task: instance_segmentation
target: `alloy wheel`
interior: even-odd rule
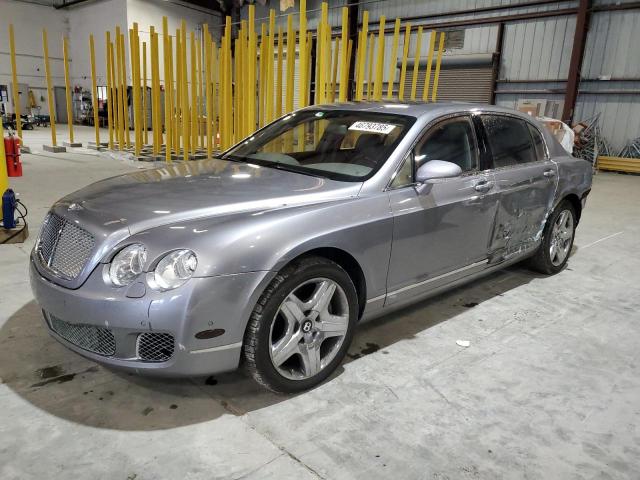
[[[574,228],[573,214],[568,210],[562,210],[558,216],[552,228],[549,250],[549,252],[551,263],[555,266],[561,265],[568,255],[571,248]]]
[[[303,380],[313,377],[330,364],[337,354],[346,337],[349,325],[349,306],[346,293],[338,283],[328,278],[315,278],[302,283],[292,290],[281,304],[272,320],[270,331],[270,357],[273,365],[280,374],[291,380]]]

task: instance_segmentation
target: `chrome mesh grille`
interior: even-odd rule
[[[115,352],[115,338],[112,332],[106,328],[83,324],[73,324],[64,321],[51,314],[47,314],[50,326],[57,334],[71,343],[91,352],[106,356],[112,356]]]
[[[137,356],[142,360],[152,362],[162,362],[171,358],[174,352],[174,336],[168,333],[143,333],[138,336],[137,343]]]
[[[55,274],[70,279],[76,278],[83,269],[95,246],[95,239],[90,233],[74,224],[55,214],[51,213],[46,217],[36,248],[37,252],[42,263]]]

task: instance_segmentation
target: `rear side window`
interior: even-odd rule
[[[529,132],[528,124],[523,120],[507,116],[493,115],[483,115],[481,118],[486,131],[493,159],[493,167],[498,168],[527,163],[535,161],[536,157],[531,135]]]
[[[536,128],[529,124],[526,126],[528,126],[533,142],[537,159],[538,160],[542,160],[546,157],[545,150],[544,142],[542,137],[540,133]]]

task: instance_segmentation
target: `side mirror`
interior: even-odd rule
[[[432,179],[450,178],[459,176],[462,172],[461,167],[454,163],[440,160],[431,160],[419,167],[416,173],[416,181],[420,184]]]

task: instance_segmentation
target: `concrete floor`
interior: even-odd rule
[[[566,270],[553,277],[540,277],[523,268],[513,268],[359,328],[347,360],[331,380],[310,392],[294,396],[278,396],[259,390],[240,372],[205,380],[160,381],[113,373],[64,349],[46,334],[27,282],[27,260],[39,224],[49,205],[60,196],[95,180],[135,168],[131,164],[85,151],[63,155],[24,155],[24,177],[11,182],[30,209],[31,237],[26,245],[0,247],[0,478],[182,479],[512,479],[638,478],[640,470],[640,256],[640,177],[599,173],[577,234],[575,250]],[[457,346],[457,339],[471,340],[469,349]],[[82,129],[78,136],[91,139],[91,129]]]

